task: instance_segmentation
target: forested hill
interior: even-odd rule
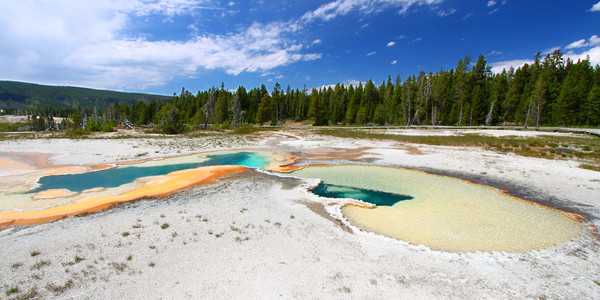
[[[10,81],[0,81],[0,108],[7,110],[19,109],[24,110],[33,110],[45,108],[52,108],[58,110],[73,110],[79,108],[84,109],[103,108],[115,102],[129,105],[134,104],[140,101],[145,102],[150,102],[159,100],[164,101],[169,101],[172,97],[165,96],[135,93],[131,93],[75,87],[38,85],[30,83]]]
[[[434,73],[422,72],[402,79],[389,77],[379,84],[370,80],[357,86],[340,84],[309,90],[284,88],[277,82],[271,92],[264,85],[247,89],[241,85],[235,93],[224,89],[224,85],[194,94],[183,87],[179,95],[171,97],[124,93],[77,88],[51,87],[11,82],[0,82],[0,103],[24,104],[29,107],[52,106],[53,110],[39,113],[48,118],[58,115],[54,107],[68,107],[61,116],[70,116],[74,113],[92,123],[120,122],[126,119],[138,125],[156,124],[158,130],[168,133],[177,133],[211,126],[235,127],[241,124],[280,124],[286,121],[309,121],[317,126],[326,125],[463,125],[587,126],[600,127],[600,66],[590,64],[589,59],[574,61],[568,59],[558,50],[543,57],[538,52],[532,63],[498,73],[492,73],[483,54],[473,64],[469,56],[459,59],[455,68]],[[92,105],[99,110],[90,111]],[[79,105],[82,109],[74,110]]]
[[[286,120],[311,120],[314,125],[370,125],[473,125],[584,126],[600,127],[600,67],[591,65],[588,59],[575,61],[565,59],[559,50],[545,56],[535,55],[533,63],[499,73],[493,74],[482,54],[473,65],[469,56],[459,60],[455,68],[434,73],[422,73],[402,79],[389,77],[379,84],[370,80],[357,86],[339,84],[332,86],[303,91],[283,88],[277,83],[270,93],[264,85],[248,90],[241,86],[235,93],[215,88],[195,95],[185,90],[170,102],[164,104],[157,114],[146,118],[164,127],[166,132],[180,132],[186,130],[185,126],[200,127],[210,124],[236,125],[240,123],[278,124]],[[139,111],[150,111],[139,106]]]

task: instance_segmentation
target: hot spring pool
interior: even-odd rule
[[[405,195],[413,198],[406,201],[398,201],[390,206],[378,206],[374,208],[364,208],[352,205],[342,206],[342,213],[354,225],[364,230],[390,237],[417,245],[425,245],[435,250],[454,252],[497,251],[520,252],[546,248],[575,238],[582,231],[579,222],[568,217],[566,213],[541,206],[508,196],[492,188],[471,183],[453,178],[428,174],[417,171],[387,167],[367,166],[355,166],[309,167],[292,172],[291,175],[308,178],[319,178],[328,184],[377,191],[392,194]],[[374,203],[379,200],[359,199]]]
[[[168,162],[157,164],[150,162],[137,165],[126,165],[104,170],[79,174],[57,175],[41,177],[38,181],[39,187],[28,193],[35,193],[47,190],[58,189],[66,189],[73,192],[79,192],[97,187],[106,188],[117,187],[132,182],[138,178],[150,176],[155,176],[164,175],[176,171],[201,167],[205,166],[232,165],[244,166],[254,168],[262,168],[268,165],[272,160],[269,156],[258,152],[232,152],[234,153],[217,154],[209,155],[204,158],[197,157],[190,162],[169,164]]]

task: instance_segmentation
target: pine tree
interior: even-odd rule
[[[262,98],[258,107],[257,113],[256,116],[256,122],[260,124],[262,126],[265,122],[269,120],[271,116],[271,105],[270,96],[266,93]]]

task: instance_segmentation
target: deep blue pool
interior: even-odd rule
[[[322,197],[333,198],[350,198],[360,200],[380,206],[391,206],[400,201],[413,199],[413,197],[405,195],[384,192],[380,191],[344,186],[329,184],[321,182],[318,186],[311,190],[311,192]]]
[[[270,158],[260,153],[252,152],[237,152],[233,153],[209,155],[206,161],[198,163],[188,163],[156,166],[140,167],[132,166],[120,167],[99,171],[77,174],[47,176],[39,179],[40,187],[30,192],[33,193],[51,189],[67,189],[74,192],[80,192],[84,190],[99,187],[108,188],[115,187],[132,182],[136,179],[142,177],[164,175],[176,171],[206,166],[227,165],[239,165],[254,168],[263,168],[271,162]]]

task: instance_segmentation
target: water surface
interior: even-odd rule
[[[343,215],[354,225],[364,230],[405,241],[415,245],[425,245],[433,249],[452,252],[497,251],[519,252],[546,248],[574,238],[582,231],[579,223],[570,218],[563,212],[546,208],[508,196],[492,188],[448,177],[433,175],[417,171],[386,167],[352,165],[348,166],[308,167],[291,173],[295,176],[320,179],[328,184],[398,194],[411,195],[413,199],[406,201],[399,201],[389,207],[384,205],[373,208],[364,208],[353,205],[347,205],[342,208]]]
[[[271,162],[270,158],[262,153],[254,152],[234,152],[236,153],[218,154],[210,155],[205,158],[199,158],[198,162],[144,166],[128,165],[99,171],[77,174],[46,176],[39,179],[39,187],[29,193],[35,193],[46,190],[53,189],[66,189],[75,192],[80,192],[84,190],[100,187],[105,188],[117,187],[134,181],[135,179],[143,177],[165,175],[171,172],[205,166],[228,165],[237,165],[255,168],[263,168]]]
[[[318,186],[311,190],[311,192],[322,197],[333,198],[349,198],[371,203],[380,206],[391,206],[397,203],[397,202],[412,199],[414,197],[395,193],[391,193],[369,189],[330,184],[321,181]]]

